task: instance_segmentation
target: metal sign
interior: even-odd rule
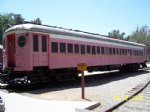
[[[87,70],[87,66],[86,63],[81,63],[77,65],[78,72],[79,71],[83,71]]]

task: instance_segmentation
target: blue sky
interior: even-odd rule
[[[26,20],[32,20],[38,17],[41,19],[43,24],[58,26],[62,27],[75,29],[97,33],[107,35],[110,31],[119,29],[121,32],[125,32],[126,36],[130,34],[135,30],[137,26],[141,26],[145,25],[150,26],[150,0],[0,0],[0,13],[8,13],[12,12],[17,14],[21,14],[25,19]]]

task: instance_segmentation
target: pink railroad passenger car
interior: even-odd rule
[[[33,83],[45,81],[49,81],[53,79],[62,80],[68,80],[76,78],[78,73],[76,68],[77,64],[82,63],[86,63],[88,67],[88,71],[97,71],[112,70],[116,69],[123,70],[140,69],[138,68],[147,67],[145,63],[147,60],[146,46],[145,45],[132,42],[115,39],[105,36],[76,30],[72,30],[61,28],[49,26],[29,24],[23,24],[17,25],[12,27],[5,31],[3,38],[3,47],[4,45],[3,54],[3,70],[4,74],[1,76],[6,83],[14,83],[16,79],[19,79],[25,83]]]

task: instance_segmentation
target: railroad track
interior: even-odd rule
[[[123,96],[119,96],[115,99],[117,100],[121,100],[119,99],[123,100],[121,101],[115,105],[110,108],[104,111],[107,112],[113,112],[111,111],[116,112],[150,112],[150,78],[146,83],[142,83],[138,85],[138,86],[134,88],[126,94]]]

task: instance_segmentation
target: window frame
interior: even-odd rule
[[[39,35],[38,34],[34,34],[32,35],[33,41],[33,52],[39,52]]]
[[[103,46],[101,48],[101,54],[104,55],[105,54],[105,50]]]
[[[41,44],[42,50],[42,52],[47,52],[47,36],[43,35],[40,37],[42,38],[41,42],[42,46]],[[42,39],[46,38],[45,39],[45,40]],[[44,44],[44,42],[45,42],[45,43]]]
[[[96,46],[92,46],[92,55],[96,55]]]
[[[100,54],[100,46],[97,46],[96,50],[97,48],[97,54]]]
[[[74,44],[74,53],[76,54],[80,53],[80,45],[78,44]]]
[[[60,42],[59,45],[60,53],[66,53],[66,43],[62,42]]]
[[[71,43],[67,43],[67,53],[73,53],[73,44]]]
[[[87,54],[91,54],[91,46],[90,45],[86,45],[86,48]]]
[[[59,45],[58,42],[51,42],[51,51],[52,53],[59,53]],[[54,46],[54,43],[56,46]],[[54,49],[53,48],[54,47]],[[54,51],[53,50],[54,50]]]
[[[81,50],[81,54],[85,54],[85,45],[80,45],[81,49],[79,50]]]

